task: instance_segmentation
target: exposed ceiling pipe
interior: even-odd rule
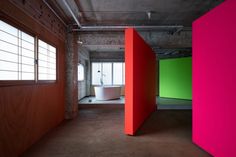
[[[123,30],[127,28],[131,28],[131,27],[136,29],[139,30],[148,30],[165,29],[179,29],[181,28],[182,30],[183,26],[181,25],[176,25],[159,26],[155,25],[151,26],[143,25],[127,26],[121,25],[123,26],[113,26],[109,25],[111,26],[83,26],[79,29],[73,29],[73,31],[96,31],[113,30]]]
[[[62,1],[72,16],[79,28],[82,28],[82,26],[77,18],[69,5],[66,0],[62,0]]]
[[[79,28],[80,29],[72,29],[72,31],[96,31],[113,30],[123,30],[127,28],[134,28],[138,30],[143,30],[160,29],[183,29],[184,26],[180,25],[171,25],[167,26],[155,25],[151,26],[143,25],[127,26],[123,25],[119,26],[88,26],[82,26],[81,24],[74,13],[69,5],[66,0],[62,0],[62,1],[65,5],[68,10],[72,16]]]
[[[54,14],[63,24],[64,26],[68,26],[67,25],[61,18],[54,10],[46,0],[43,0],[44,4],[46,4],[46,5]]]

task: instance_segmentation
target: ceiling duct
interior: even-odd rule
[[[134,28],[138,30],[150,30],[167,29],[181,29],[184,27],[179,25],[173,26],[168,26],[170,25],[164,26],[159,26],[155,25],[151,26],[143,25],[139,26],[141,25],[133,25],[135,26],[130,25],[129,27],[129,25],[123,26],[125,25],[117,26],[110,25],[108,26],[83,26],[78,29],[73,29],[73,31],[97,31],[114,30],[123,30],[127,28]]]

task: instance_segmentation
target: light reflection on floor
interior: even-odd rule
[[[156,97],[156,101],[158,105],[158,109],[192,109],[192,101],[190,100],[177,99],[169,98],[164,98]],[[84,98],[79,101],[79,104],[117,104],[124,105],[125,103],[125,97],[123,96],[120,97],[120,99],[111,100],[107,101],[105,101],[95,100],[97,99],[93,96],[89,96]]]

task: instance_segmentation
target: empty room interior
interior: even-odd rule
[[[109,0],[2,0],[0,4],[0,157],[159,157],[236,157],[236,101],[235,97],[236,83],[236,52],[234,48],[236,44],[236,0]]]

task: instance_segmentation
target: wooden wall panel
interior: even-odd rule
[[[64,40],[50,31],[50,28],[46,29],[47,25],[42,25],[36,20],[29,16],[19,8],[14,5],[10,1],[0,1],[0,17],[1,19],[17,26],[34,35],[37,35],[44,40],[56,46],[58,55],[57,65],[58,71],[58,80],[54,83],[7,86],[0,86],[0,157],[11,157],[18,156],[39,139],[48,131],[60,123],[64,118],[64,108],[65,98],[64,94],[65,88],[65,45]],[[39,4],[35,2],[35,6]],[[53,16],[51,12],[51,16]]]
[[[19,8],[26,14],[32,18],[37,22],[39,23],[55,35],[60,38],[65,38],[65,26],[57,18],[54,14],[52,14],[51,10],[46,6],[42,0],[9,0],[11,3]]]

